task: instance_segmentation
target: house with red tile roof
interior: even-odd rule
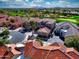
[[[15,17],[12,16],[8,17],[8,19],[9,23],[10,21],[10,25],[14,26],[16,28],[20,27],[24,24],[23,23],[21,19],[21,17],[17,16]]]
[[[8,18],[8,15],[2,14],[0,14],[0,19],[3,18]]]
[[[30,21],[35,21],[33,22],[39,23],[44,26],[46,26],[51,29],[54,29],[55,27],[56,21],[53,19],[46,18],[42,19],[38,18],[31,18]],[[44,24],[43,25],[43,23],[44,23]]]
[[[13,57],[10,59],[14,58],[12,59],[16,59],[19,55],[21,55],[22,52],[18,49],[25,46],[21,45],[20,47],[20,45],[12,44],[6,44],[7,47],[10,48],[11,53],[12,51]]]
[[[42,27],[44,28],[39,28],[37,31],[38,35],[42,36],[47,37],[50,35],[51,30],[48,28],[46,27]]]
[[[21,17],[17,16],[13,17],[14,16],[8,16],[10,17],[6,16],[3,15],[3,17],[1,14],[0,19],[0,26],[4,26],[5,25],[15,28],[21,27],[23,24],[22,19],[21,21]]]
[[[79,55],[77,51],[76,50],[72,50],[72,48],[68,48],[61,44],[53,43],[55,44],[45,46],[41,46],[39,42],[35,41],[29,41],[31,42],[27,42],[25,47],[24,54],[25,57],[29,57],[33,59],[78,59],[79,57]]]
[[[13,53],[9,50],[10,49],[5,46],[0,46],[0,59],[12,59],[13,57]]]
[[[18,46],[15,44],[6,44],[3,46],[4,45],[0,45],[0,59],[14,59],[18,57],[20,55],[21,55],[22,52],[18,50]],[[22,46],[24,47],[23,44]],[[21,46],[20,45],[20,47],[21,47]]]
[[[5,18],[1,18],[0,21],[0,26],[3,26],[5,22],[6,23],[7,23]]]

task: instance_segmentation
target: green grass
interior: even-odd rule
[[[78,25],[79,23],[76,19],[66,18],[58,18],[57,21],[57,23],[62,22],[70,22]]]
[[[73,19],[77,19],[75,20],[79,19],[79,16],[73,16],[69,18]]]

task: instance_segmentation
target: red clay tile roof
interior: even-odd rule
[[[52,46],[60,46],[60,43],[55,42],[55,43],[49,45]]]
[[[33,21],[38,23],[42,21],[41,19],[37,18],[33,18],[29,20],[32,21]]]
[[[17,16],[15,17],[12,16],[5,18],[6,17],[0,18],[0,26],[3,26],[3,23],[7,23],[7,22],[11,25],[15,26],[15,28],[21,27],[23,24],[23,20],[22,22],[21,17]],[[1,17],[1,16],[0,15],[0,17]]]
[[[70,48],[65,47],[64,45],[58,44],[56,43],[55,47],[53,44],[48,46],[41,46],[38,42],[34,41],[33,42],[31,41],[32,42],[27,42],[25,48],[24,54],[25,56],[29,56],[33,58],[34,59],[38,59],[36,58],[40,59],[44,58],[42,59],[53,59],[51,58],[56,59],[56,58],[59,59],[78,59],[79,56],[77,51],[74,51]],[[70,54],[68,52],[75,52]],[[72,56],[75,55],[75,57]],[[57,46],[56,47],[56,45],[57,45]],[[72,55],[71,56],[71,54],[72,54]],[[35,57],[36,56],[38,57]]]
[[[5,21],[6,24],[6,19],[5,18],[1,18],[0,21],[0,26],[2,26]]]
[[[66,51],[67,49],[67,53],[75,59],[79,59],[79,51],[78,53],[75,49],[71,48],[67,48]]]
[[[10,51],[7,50],[10,49],[5,46],[0,46],[0,59],[4,58],[8,59],[12,59],[13,55],[14,54]]]
[[[31,18],[30,21],[39,22],[37,23],[44,21],[42,22],[54,23],[56,21],[48,18],[41,19],[37,17],[35,18]]]
[[[0,19],[3,18],[7,18],[8,16],[9,15],[0,14]]]
[[[49,34],[51,30],[49,28],[45,27],[41,28],[38,30],[38,32],[47,33]]]
[[[20,55],[22,53],[14,48],[16,48],[16,45],[14,44],[10,44],[6,45],[6,46],[11,48],[11,53],[12,51],[13,55]]]
[[[56,21],[48,18],[45,18],[41,20],[44,22],[54,23]]]

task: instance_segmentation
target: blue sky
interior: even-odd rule
[[[79,7],[79,0],[0,0],[0,8],[26,8],[39,7],[43,7],[50,8],[53,7],[51,8],[56,7],[71,7],[71,8],[75,7]]]

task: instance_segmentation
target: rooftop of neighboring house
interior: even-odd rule
[[[19,49],[24,47],[24,44],[18,44],[20,43],[16,44],[6,44],[7,47],[11,48],[11,53],[12,51],[13,55],[19,55],[23,52],[19,51]]]
[[[31,18],[30,21],[39,22],[43,21],[41,20],[43,19],[39,19],[38,17],[36,18]]]
[[[26,35],[17,31],[10,31],[9,37],[10,37],[9,41],[12,43],[23,43],[24,38],[25,40]]]
[[[64,40],[63,42],[59,37],[60,36],[56,36],[53,34],[54,35],[50,38],[49,38],[47,42],[52,43],[58,42],[64,44]]]
[[[30,56],[34,58],[37,58],[37,57],[34,57],[35,56],[35,53],[38,53],[40,51],[39,56],[37,55],[36,56],[38,56],[38,59],[40,59],[41,57],[45,57],[43,54],[41,55],[41,53],[43,53],[46,51],[50,54],[47,56],[48,58],[52,59],[51,56],[56,59],[56,57],[58,57],[60,54],[62,57],[59,58],[60,59],[63,58],[63,54],[65,55],[64,58],[66,58],[66,59],[69,58],[69,59],[78,59],[79,58],[79,52],[76,51],[74,48],[68,48],[65,46],[59,43],[56,42],[54,44],[51,44],[46,46],[41,46],[39,42],[36,42],[36,41],[27,42],[25,47],[25,51],[24,51],[25,53],[24,54],[25,56],[27,56],[27,53],[29,51],[28,56]],[[31,49],[34,49],[34,51],[37,51],[37,52],[34,52],[30,54],[30,52],[32,52],[32,50]],[[31,56],[31,55],[34,55],[34,56]],[[29,45],[27,46],[27,45]],[[27,48],[28,47],[28,49]],[[29,50],[30,49],[30,51]],[[54,51],[52,52],[52,51]],[[59,52],[59,51],[61,51]],[[74,52],[72,53],[72,52]],[[57,54],[55,55],[55,54]],[[50,56],[50,55],[52,55]],[[26,51],[27,50],[27,51]]]
[[[24,49],[25,45],[24,44],[20,44],[18,43],[16,44],[5,44],[6,47],[8,47],[13,55],[10,59],[13,59],[11,58],[16,59],[19,58],[17,57],[23,54]]]
[[[4,57],[3,56],[5,55],[5,56],[9,55],[11,55],[8,57],[13,57],[13,55],[20,55],[22,52],[16,49],[17,48],[25,47],[24,53],[26,57],[27,55],[25,54],[29,51],[28,50],[30,50],[29,53],[27,54],[31,56],[32,55],[30,54],[34,55],[33,57],[38,56],[38,51],[39,53],[39,55],[40,57],[37,59],[39,59],[41,57],[42,54],[41,55],[41,51],[44,52],[44,50],[46,54],[44,55],[43,55],[45,58],[51,59],[51,56],[53,56],[53,58],[58,58],[57,56],[65,56],[66,58],[67,59],[67,58],[72,59],[78,59],[79,57],[79,52],[78,52],[73,48],[69,48],[65,46],[64,47],[64,42],[61,40],[60,39],[58,36],[53,35],[53,37],[49,38],[47,42],[43,42],[43,46],[38,42],[34,40],[28,40],[29,36],[35,35],[34,34],[33,32],[29,32],[23,33],[19,32],[20,29],[23,29],[22,25],[23,21],[22,21],[21,17],[17,16],[13,17],[13,16],[8,17],[7,15],[1,15],[0,13],[0,25],[4,22],[10,22],[10,24],[16,26],[14,27],[19,28],[15,30],[11,30],[10,34],[11,38],[10,40],[12,44],[6,45],[8,47],[2,46],[0,46],[0,56]],[[75,35],[78,34],[79,35],[78,27],[75,25],[69,22],[65,22],[63,23],[57,24],[57,28],[64,28],[62,29],[67,30],[66,34],[67,36],[71,35]],[[49,27],[45,26],[41,27],[36,31],[39,33],[34,33],[37,35],[39,35],[41,32],[43,37],[43,35],[49,36],[51,31],[51,29]],[[36,18],[32,18],[28,21],[31,21],[38,22],[38,23],[43,21],[44,22],[48,24],[52,24],[56,21],[55,20],[46,18],[42,19]],[[25,43],[27,44],[24,45],[22,45],[18,44],[20,45],[13,44],[15,43],[23,43],[21,44]],[[3,30],[1,26],[0,28],[0,31]],[[47,57],[44,56],[46,55],[48,54],[48,56]],[[8,54],[6,55],[5,54],[6,54],[6,50]],[[33,53],[29,54],[31,53],[30,52],[34,52]],[[35,49],[34,51],[31,50]],[[59,59],[63,58],[64,59],[63,57],[62,57]],[[36,54],[37,55],[34,54],[35,52]],[[58,55],[53,55],[56,54]]]
[[[17,16],[13,17],[15,16],[9,16],[1,15],[0,18],[1,16],[0,21],[0,26],[3,26],[5,24],[3,23],[10,25],[15,26],[15,28],[21,27],[23,23],[22,19],[20,18],[22,17]]]
[[[70,36],[75,35],[79,35],[78,27],[75,25],[69,22],[66,22],[58,24],[56,28],[61,28],[59,29],[67,30],[67,33],[66,31],[65,36]]]
[[[13,57],[13,53],[10,51],[8,47],[4,46],[0,46],[0,58],[3,59],[1,58],[11,59]]]
[[[31,18],[30,21],[39,22],[37,23],[44,21],[42,22],[47,22],[54,23],[55,21],[56,20],[47,18],[41,19],[37,17],[38,18]]]
[[[9,20],[11,24],[13,24],[17,27],[21,27],[22,23],[21,17],[17,16],[15,17],[12,16],[8,17],[8,22]]]
[[[47,33],[49,34],[51,30],[49,28],[45,27],[38,29],[38,32]]]
[[[3,18],[7,18],[8,16],[9,15],[1,14],[0,15],[0,19]]]

